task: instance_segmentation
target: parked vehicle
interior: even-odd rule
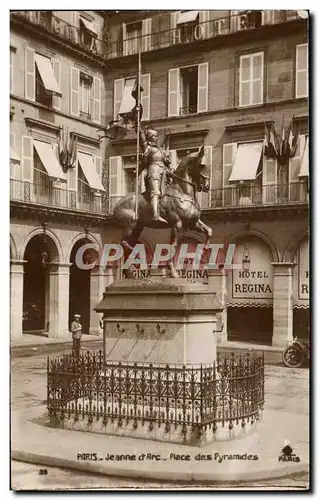
[[[293,343],[286,348],[283,353],[283,361],[285,365],[290,368],[297,368],[301,367],[309,360],[310,356],[309,340],[299,339],[295,336]]]

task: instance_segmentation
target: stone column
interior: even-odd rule
[[[216,334],[217,344],[223,344],[227,343],[227,311],[226,307],[227,297],[227,283],[225,270],[223,265],[219,265],[216,269],[207,270],[208,274],[208,290],[213,293],[217,293],[216,297],[219,302],[223,308],[223,311],[217,314],[217,329]]]
[[[23,290],[24,268],[24,264],[28,261],[20,260],[11,260],[10,265],[10,321],[11,341],[16,342],[22,340],[22,331],[23,309]]]
[[[69,295],[70,263],[51,263],[49,270],[49,337],[56,338],[71,338],[69,331]]]
[[[273,267],[273,335],[272,344],[273,346],[284,347],[293,340],[293,272],[292,272],[294,264],[286,262],[272,263]]]
[[[97,266],[91,271],[90,276],[90,326],[89,333],[93,335],[99,335],[103,333],[103,328],[100,328],[100,321],[102,318],[101,314],[98,314],[94,309],[98,303],[102,300],[103,294],[105,292],[105,288],[109,285],[114,281],[114,268],[111,266],[104,267]]]

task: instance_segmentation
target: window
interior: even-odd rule
[[[34,147],[33,155],[34,153],[33,170],[33,177],[34,181],[33,188],[34,188],[33,199],[36,203],[49,204],[50,198],[50,184],[51,180],[37,152]]]
[[[80,43],[86,48],[90,50],[92,50],[95,44],[95,40],[97,39],[98,35],[98,28],[96,24],[88,20],[84,17],[80,16],[79,20],[80,22],[79,26],[80,26],[79,32],[80,36]]]
[[[239,106],[249,106],[263,103],[263,69],[264,61],[263,52],[240,56],[239,81]]]
[[[181,68],[180,73],[181,102],[180,113],[182,115],[189,114],[197,112],[198,86],[198,67],[196,66],[185,68]]]
[[[177,19],[177,27],[181,29],[179,29],[179,41],[182,43],[191,43],[194,39],[194,31],[198,23],[199,13],[198,11],[181,11]]]
[[[296,88],[295,90],[296,98],[308,97],[308,44],[296,45]]]
[[[142,21],[138,21],[140,22],[130,23],[126,24],[126,39],[125,46],[126,44],[125,55],[135,54],[138,53],[139,47],[140,42],[141,44],[142,30]]]
[[[169,70],[168,81],[169,94],[168,97],[168,116],[174,116],[187,115],[193,113],[198,113],[207,111],[208,107],[208,63],[204,63],[197,66],[194,66]]]
[[[27,47],[25,51],[25,97],[30,100],[38,102],[46,106],[52,106],[58,110],[60,107],[60,101],[62,96],[60,87],[61,77],[61,63],[55,59],[51,59],[35,52],[32,48]]]
[[[10,46],[10,93],[14,93],[14,77],[15,67],[14,69],[15,63],[15,56],[16,50],[15,48]]]
[[[80,117],[91,121],[92,119],[91,111],[92,103],[91,97],[92,91],[93,78],[90,76],[80,72]]]
[[[101,123],[101,80],[99,77],[93,76],[83,73],[76,67],[70,67],[70,111],[71,115],[80,117],[97,123]]]
[[[36,99],[35,97],[36,102],[37,102],[49,107],[52,107],[52,93],[47,92],[44,85],[37,67],[35,68],[36,88]]]
[[[91,194],[91,190],[89,184],[88,184],[81,167],[79,163],[78,168],[78,207],[79,209],[88,211],[90,208]]]
[[[123,56],[133,54],[137,54],[140,48],[142,52],[151,50],[152,42],[152,18],[147,18],[145,19],[125,24],[124,22],[122,25],[123,49]]]
[[[126,113],[132,110],[136,104],[135,100],[132,95],[132,91],[134,87],[136,80],[136,77],[124,78],[114,80],[114,120],[118,120],[118,113]],[[141,102],[143,109],[143,113],[142,120],[146,121],[150,120],[150,86],[151,74],[146,74],[141,76],[141,85],[143,89],[141,93]]]

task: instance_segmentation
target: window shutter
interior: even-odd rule
[[[168,155],[169,153],[169,158],[171,162],[171,167],[175,169],[177,168],[177,154],[176,150],[169,150]]]
[[[95,156],[95,165],[97,174],[99,178],[102,182],[102,158],[98,156]]]
[[[231,32],[234,32],[238,31],[238,22],[239,18],[238,15],[239,11],[237,10],[233,10],[231,11],[230,24],[231,28]]]
[[[93,121],[100,124],[101,122],[101,79],[97,77],[94,77],[93,80]]]
[[[169,70],[168,79],[168,116],[179,116],[180,98],[180,73],[179,68]]]
[[[239,93],[239,106],[246,106],[250,104],[250,96],[251,74],[251,56],[250,55],[246,56],[240,56],[240,69],[239,74],[240,72]]]
[[[176,11],[176,12],[171,13],[170,24],[170,28],[172,29],[176,29],[178,17],[180,15],[180,11]]]
[[[146,19],[142,20],[142,37],[143,35],[142,41],[143,39],[142,45],[142,49],[143,51],[147,51],[151,50],[151,44],[152,40],[151,39],[152,21],[151,17]]]
[[[170,35],[171,41],[170,39],[171,44],[180,43],[181,40],[180,39],[181,32],[179,28],[177,26],[177,21],[180,14],[180,11],[176,11],[176,12],[171,13],[170,19],[170,23],[171,29]]]
[[[76,191],[77,187],[77,174],[78,160],[76,160],[74,166],[74,167],[68,169],[67,172],[67,185],[69,190]]]
[[[296,98],[304,97],[308,96],[308,44],[296,45]]]
[[[71,67],[70,70],[70,103],[71,109],[70,111],[72,116],[79,116],[79,87],[80,83],[79,78],[79,71],[76,67]]]
[[[73,32],[73,36],[75,41],[78,42],[79,40],[79,12],[77,11],[72,11],[71,13],[72,21],[73,27],[74,25]]]
[[[202,192],[198,193],[198,200],[202,209],[210,206],[211,193],[212,187],[212,146],[205,146],[204,149],[204,161],[209,170],[210,181],[209,190],[206,194],[206,192]]]
[[[269,158],[264,155],[263,158],[263,171],[262,175],[263,191],[263,203],[267,204],[268,203],[274,203],[276,198],[277,190],[277,160],[274,158]]]
[[[33,142],[32,137],[28,136],[23,136],[22,141],[22,155],[23,165],[22,169],[23,173],[23,180],[26,181],[32,182],[33,178]]]
[[[237,150],[237,143],[229,143],[223,145],[223,186],[229,186],[229,180],[234,162]]]
[[[198,113],[207,111],[208,107],[208,61],[207,63],[199,64],[198,69],[198,104],[197,108]]]
[[[35,52],[32,48],[26,47],[25,52],[25,98],[34,101],[35,99],[35,57],[34,59]]]
[[[114,80],[114,112],[113,119],[116,120],[122,99],[124,91],[125,84],[125,80],[123,77],[122,79],[118,79]]]
[[[122,31],[123,49],[123,56],[126,56],[128,52],[128,44],[126,40],[127,40],[127,35],[126,24],[124,23],[122,23]]]
[[[123,178],[122,159],[122,156],[109,157],[109,189],[110,207],[111,212],[115,205],[123,193]]]
[[[10,132],[10,152],[15,150],[15,134],[12,132]],[[11,161],[10,160],[10,179],[15,179],[15,162]],[[10,159],[11,160],[11,156]]]
[[[295,156],[290,159],[289,170],[289,183],[294,182],[299,182],[300,180],[298,176],[300,172],[302,155],[303,155],[305,144],[305,135],[299,135],[298,143],[296,151]]]
[[[143,107],[143,120],[148,121],[150,120],[150,79],[151,75],[150,74],[146,74],[141,76],[141,85],[143,89],[143,91],[141,94],[141,103]]]
[[[261,54],[256,54],[252,55],[251,64],[252,86],[252,93],[251,91],[252,99],[252,104],[261,104],[263,101],[263,67],[264,63],[263,58],[263,53],[259,53]]]
[[[55,59],[52,59],[51,62],[53,69],[54,74],[58,85],[61,89],[61,62]],[[61,102],[62,98],[61,97],[57,95],[53,95],[53,108],[60,110],[61,108]]]
[[[202,28],[203,38],[207,38],[211,36],[211,32],[210,28],[211,24],[209,21],[210,21],[210,11],[208,10],[201,10],[199,13],[199,23],[202,24]]]
[[[274,11],[272,10],[263,10],[262,13],[262,25],[272,24]]]

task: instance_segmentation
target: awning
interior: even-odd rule
[[[256,177],[258,167],[261,156],[263,143],[261,142],[257,142],[255,143],[251,143],[239,144],[236,155],[229,182],[242,181],[250,181],[255,179]]]
[[[298,177],[308,177],[309,175],[309,153],[308,142],[308,138],[307,136],[303,155],[302,160],[300,172],[299,171]]]
[[[118,114],[122,114],[129,113],[135,107],[136,103],[135,99],[132,96],[132,91],[135,85],[136,78],[131,78],[133,79],[130,79],[125,82],[125,86],[121,102]]]
[[[98,175],[93,161],[93,157],[91,155],[82,153],[78,153],[78,159],[84,175],[89,185],[92,189],[101,191],[105,191],[105,190]]]
[[[179,24],[183,24],[196,21],[198,17],[199,13],[199,11],[188,11],[180,13],[177,21],[177,25]]]
[[[50,59],[39,54],[35,54],[35,61],[42,80],[44,86],[46,90],[62,96],[61,90],[57,82],[55,77]]]
[[[82,17],[80,17],[80,20],[88,31],[97,38],[97,34],[98,35],[95,27],[93,23]]]
[[[10,160],[12,160],[16,162],[20,162],[21,161],[19,156],[16,152],[11,146],[10,149]]]
[[[55,179],[66,180],[66,176],[63,171],[61,166],[57,159],[53,149],[52,148],[51,144],[35,140],[32,141],[36,150],[43,165],[49,176]]]

